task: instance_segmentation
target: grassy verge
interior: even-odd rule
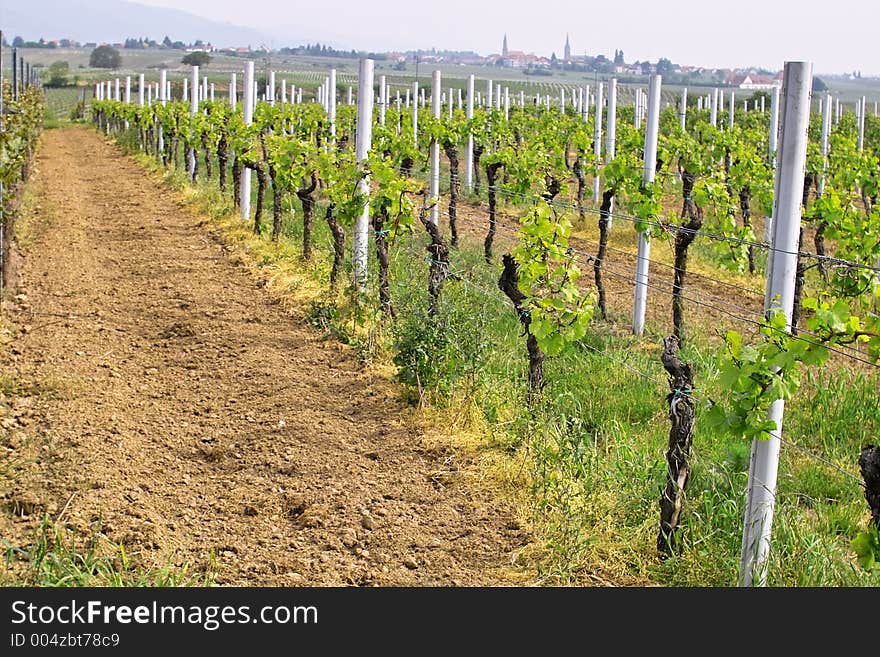
[[[444,287],[439,315],[428,319],[426,240],[420,231],[399,240],[392,250],[392,297],[397,319],[382,318],[374,301],[355,302],[345,289],[327,292],[331,244],[320,206],[315,212],[315,252],[310,263],[300,257],[301,221],[298,203],[286,206],[283,235],[276,244],[237,217],[229,196],[220,195],[213,180],[190,185],[183,171],[166,170],[142,154],[138,160],[207,215],[218,234],[293,311],[332,337],[353,344],[364,361],[398,379],[413,407],[413,423],[430,428],[429,441],[470,454],[472,479],[515,503],[533,541],[517,557],[518,566],[545,585],[588,585],[735,586],[739,564],[750,445],[727,438],[700,424],[707,402],[721,393],[716,377],[716,326],[700,326],[681,355],[696,370],[697,430],[683,521],[683,550],[667,560],[658,559],[655,546],[659,525],[659,500],[666,475],[665,453],[669,428],[666,376],[659,359],[666,324],[649,322],[641,339],[630,335],[627,317],[595,322],[587,338],[546,365],[548,382],[540,404],[530,409],[525,404],[525,344],[516,315],[496,286],[500,267],[484,263],[477,241],[464,241],[451,257],[458,278]],[[768,583],[773,586],[877,586],[880,572],[866,573],[858,567],[849,542],[868,517],[856,466],[860,447],[880,429],[880,392],[876,371],[831,364],[808,375],[794,400],[787,405]]]

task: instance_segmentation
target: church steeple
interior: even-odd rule
[[[503,40],[502,53],[502,57],[506,59],[508,56],[508,47],[507,36],[505,32]]]
[[[566,34],[566,40],[564,48],[564,61],[571,61],[571,48],[568,34]]]

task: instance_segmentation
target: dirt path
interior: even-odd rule
[[[46,224],[21,263],[17,300],[4,304],[4,315],[27,331],[0,353],[3,371],[43,390],[45,394],[5,399],[0,460],[19,462],[22,479],[8,486],[0,474],[0,536],[26,547],[43,511],[83,534],[97,529],[124,546],[129,557],[140,565],[186,564],[197,569],[214,566],[218,584],[248,586],[401,585],[406,586],[512,584],[511,555],[528,540],[509,512],[488,494],[457,480],[439,485],[431,474],[444,468],[441,457],[419,449],[419,437],[406,428],[402,405],[389,384],[360,370],[347,350],[293,321],[210,237],[201,220],[89,128],[77,127],[45,132],[31,183]]]

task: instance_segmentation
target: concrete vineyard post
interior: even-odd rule
[[[687,88],[683,88],[681,93],[681,97],[679,113],[680,125],[682,131],[686,130],[687,103],[688,93]]]
[[[229,90],[229,94],[228,98],[230,106],[233,111],[236,111],[237,103],[237,75],[234,71],[231,75]]]
[[[387,103],[386,88],[386,76],[381,74],[379,85],[379,125],[385,126],[386,118],[386,107]]]
[[[336,132],[336,120],[337,98],[336,99],[337,86],[336,82],[337,78],[337,72],[335,68],[330,70],[330,75],[328,79],[328,118],[330,125],[331,142],[335,142]]]
[[[159,102],[165,107],[167,100],[169,100],[167,92],[167,69],[163,68],[160,71],[159,98]],[[158,149],[160,153],[164,153],[164,131],[160,121],[157,127],[158,141]],[[163,155],[159,157],[165,157]]]
[[[435,137],[431,142],[430,149],[430,200],[434,202],[431,210],[430,221],[437,226],[439,219],[439,199],[440,163],[440,143]],[[435,121],[439,121],[441,113],[441,71],[435,70],[432,75],[432,92],[431,96],[432,106],[432,115]]]
[[[351,86],[349,86],[347,92],[347,105],[350,105],[349,106],[353,104],[353,90]]]
[[[771,98],[770,117],[769,140],[769,159],[771,168],[775,173],[777,158],[777,145],[779,130],[779,111],[780,89],[778,86],[774,86]],[[765,225],[765,230],[764,241],[770,243],[772,238],[773,215],[771,210],[771,216],[767,218]]]
[[[487,84],[487,93],[486,100],[487,98],[486,107],[489,111],[492,109],[493,101],[493,81],[488,79]]]
[[[586,85],[584,88],[584,101],[582,109],[582,118],[584,122],[587,122],[589,118],[590,98],[590,86]]]
[[[657,147],[658,143],[660,99],[662,77],[656,74],[651,76],[648,97],[646,130],[644,156],[644,166],[642,182],[645,186],[654,184],[655,175]],[[633,333],[639,336],[643,334],[644,328],[646,308],[650,251],[650,235],[648,230],[639,231],[633,322]]]
[[[368,157],[371,146],[373,103],[374,60],[370,59],[361,59],[359,66],[357,116],[355,153],[358,164]],[[352,240],[352,258],[354,283],[362,294],[366,291],[367,275],[367,260],[369,217],[369,181],[365,178],[359,182],[359,192],[365,196],[363,210],[357,219]]]
[[[473,172],[474,164],[473,160],[474,152],[474,143],[473,132],[469,130],[466,151],[465,177],[466,189],[470,192],[473,188]],[[469,122],[473,119],[474,105],[474,93],[475,77],[472,73],[468,78],[466,117]]]
[[[735,103],[735,92],[731,91],[729,107],[728,126],[731,129],[734,125]]]
[[[860,108],[858,120],[858,150],[862,151],[864,147],[865,118],[866,110],[866,97],[862,95],[859,106]]]
[[[281,92],[280,101],[282,105],[283,105],[288,103],[287,90],[287,83],[286,79],[282,79],[281,84]]]
[[[612,78],[609,82],[607,103],[606,122],[606,137],[605,156],[604,160],[607,165],[614,159],[616,151],[616,114],[617,92],[617,82],[616,78]],[[607,223],[607,227],[610,229],[612,225],[614,201],[612,196]],[[601,114],[597,114],[598,119],[601,120]]]
[[[254,61],[250,60],[245,63],[243,90],[243,120],[245,125],[251,125],[253,121],[254,103],[254,97],[255,93],[254,84]],[[241,171],[240,182],[240,215],[243,221],[249,220],[250,216],[251,188],[251,170],[247,167],[243,167]]]
[[[192,79],[191,83],[192,91],[190,105],[190,117],[194,117],[198,110],[199,80],[199,67],[193,64],[191,73]],[[197,148],[194,146],[189,149],[189,170],[190,176],[194,176],[196,168],[196,158]]]
[[[710,111],[710,124],[717,127],[718,108],[719,96],[719,91],[716,87],[713,91],[713,93]]]
[[[774,183],[774,221],[772,248],[768,265],[765,304],[765,314],[769,315],[774,310],[781,310],[790,326],[794,300],[804,178],[805,171],[812,79],[812,64],[805,62],[785,62],[782,95],[782,124],[779,161]],[[777,425],[766,441],[756,439],[752,442],[743,530],[742,550],[739,574],[739,586],[765,586],[775,501],[784,401],[780,398],[771,405],[767,417]]]
[[[826,94],[825,105],[825,110],[823,116],[820,147],[823,160],[823,169],[817,187],[817,191],[820,196],[823,194],[825,182],[825,172],[828,162],[827,158],[829,145],[829,137],[831,129],[831,98],[830,94]]]
[[[602,146],[601,145],[601,128],[603,108],[603,83],[599,82],[596,90],[595,111],[594,140],[594,152],[597,163],[601,161]],[[593,181],[593,203],[598,205],[600,197],[600,175],[597,173]]]
[[[144,74],[139,74],[138,85],[138,106],[143,108],[145,101],[145,91],[144,86],[145,82],[144,78],[145,78]]]
[[[509,120],[509,105],[510,107],[509,98],[509,89],[505,86],[504,93],[504,110],[505,120]]]
[[[270,106],[275,106],[275,71],[269,71],[267,95]]]
[[[125,84],[124,103],[129,105],[131,102],[131,76],[126,76],[125,80]]]
[[[414,146],[418,146],[418,102],[419,88],[418,81],[414,81],[412,84],[412,94],[413,98],[412,107],[412,123]]]

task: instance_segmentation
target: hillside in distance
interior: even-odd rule
[[[128,38],[146,37],[161,41],[166,35],[173,41],[192,42],[199,39],[216,47],[262,46],[279,47],[278,38],[256,29],[203,18],[181,10],[149,6],[123,0],[29,0],[21,3],[3,1],[0,13],[0,28],[9,43],[18,35],[27,41],[62,39],[66,38],[83,43],[121,42]]]

